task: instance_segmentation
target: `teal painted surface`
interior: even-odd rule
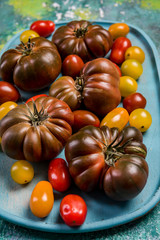
[[[105,0],[97,1],[86,1],[82,0],[76,1],[67,0],[63,1],[41,1],[39,0],[35,3],[42,7],[36,7],[34,1],[0,0],[0,19],[1,23],[0,36],[0,41],[1,47],[16,33],[20,31],[24,28],[28,28],[35,19],[50,19],[56,21],[78,19],[82,18],[95,20],[98,19],[128,22],[144,30],[151,38],[154,42],[160,55],[160,46],[159,42],[160,30],[160,5],[159,1],[132,1],[134,0],[126,1],[110,1]],[[121,239],[125,240],[130,239],[160,239],[160,204],[155,208],[146,216],[134,222],[118,227],[107,230],[91,233],[86,233],[75,235],[71,235],[47,233],[30,230],[14,225],[0,219],[0,239],[76,239],[117,239]]]

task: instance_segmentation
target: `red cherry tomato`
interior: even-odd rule
[[[5,103],[3,102],[11,101],[15,102],[19,99],[20,95],[20,94],[17,88],[14,87],[11,83],[4,81],[0,81],[0,104]]]
[[[121,70],[119,66],[113,62],[113,63],[116,67],[118,71],[120,78],[122,75]]]
[[[89,111],[85,110],[75,110],[77,111],[73,111],[74,117],[74,123],[72,127],[73,128],[73,132],[77,132],[79,130],[83,127],[88,125],[92,125],[96,127],[99,127],[100,125],[100,121],[98,117],[96,115]]]
[[[33,100],[32,99],[35,101],[37,98],[42,97],[48,97],[48,95],[44,94],[41,94],[34,96],[28,99],[26,102],[27,103]]]
[[[125,99],[124,97],[123,103],[123,107],[127,110],[129,114],[134,110],[138,108],[145,108],[146,104],[146,100],[144,96],[140,93],[135,93],[128,95]]]
[[[75,78],[77,76],[79,76],[80,71],[82,68],[84,64],[83,60],[77,55],[68,55],[64,60],[62,64],[62,71],[63,75],[68,76],[72,76],[70,77]]]
[[[132,46],[131,42],[128,38],[124,37],[120,37],[116,39],[113,44],[110,56],[110,60],[115,63],[117,64],[121,64],[125,59],[125,52],[128,48]]]
[[[48,170],[48,179],[52,186],[56,191],[63,192],[69,189],[69,188],[71,184],[71,179],[69,171],[65,160],[61,158],[57,158],[55,159],[54,159],[50,162]]]
[[[30,30],[32,30],[36,32],[41,36],[43,37],[47,37],[51,35],[55,28],[55,23],[53,21],[47,20],[38,20],[34,22],[33,22],[30,27]]]
[[[68,194],[70,195],[66,195],[62,200],[60,206],[60,214],[65,223],[70,226],[79,226],[83,224],[85,220],[87,213],[87,206],[84,200],[80,196],[73,194]]]

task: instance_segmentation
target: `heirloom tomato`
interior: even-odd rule
[[[31,30],[27,30],[23,32],[22,32],[20,36],[20,41],[24,43],[25,44],[29,41],[27,40],[37,37],[39,37],[39,34],[36,32]]]
[[[135,46],[131,46],[133,47],[130,47],[126,50],[125,55],[125,60],[128,59],[134,59],[138,60],[141,64],[144,62],[145,58],[145,54],[143,50],[139,47]]]
[[[12,165],[11,170],[11,176],[14,181],[19,184],[24,184],[28,183],[33,179],[34,175],[34,170],[31,164],[28,162],[24,160],[20,160],[18,161],[17,161]]]
[[[117,107],[121,100],[121,97],[119,87],[119,74],[117,69],[113,63],[109,60],[104,58],[98,58],[86,63],[83,67],[79,78],[76,78],[76,81],[73,80],[73,78],[66,76],[67,77],[62,77],[55,81],[51,86],[49,91],[49,95],[55,97],[64,101],[70,106],[73,111],[77,109],[84,104],[87,110],[90,111],[99,116],[105,116],[108,112]]]
[[[119,37],[124,37],[128,34],[130,30],[129,26],[125,23],[115,23],[111,25],[108,29],[108,30],[111,34],[114,40],[115,39]]]
[[[48,172],[48,179],[52,186],[56,191],[63,192],[69,189],[69,188],[71,184],[71,179],[69,171],[65,160],[61,158],[57,158],[52,160],[51,161],[49,165]]]
[[[71,76],[72,78],[76,78],[78,75],[79,77],[80,71],[84,65],[84,63],[82,59],[77,55],[68,55],[64,60],[62,64],[62,71],[63,75],[67,76]]]
[[[87,206],[83,198],[78,195],[74,194],[67,194],[62,200],[60,206],[60,214],[62,218],[67,225],[72,227],[75,226],[79,226],[83,224],[86,218],[87,212]]]
[[[35,102],[28,102],[28,104],[22,104],[11,110],[0,122],[0,137],[2,137],[2,150],[10,157],[18,160],[22,159],[36,162],[50,160],[57,156],[63,148],[66,142],[72,133],[72,126],[74,119],[73,113],[69,107],[66,103],[62,101],[52,97],[43,97],[35,99]]]
[[[47,216],[48,216],[51,211],[53,207],[54,201],[54,197],[52,185],[47,181],[41,181],[37,183],[32,192],[30,200],[30,207],[31,211],[35,216],[39,218],[43,218]]]
[[[129,76],[123,76],[121,77],[120,78],[120,82],[119,87],[121,94],[122,97],[126,97],[131,94],[137,91],[138,85],[136,81],[136,80]]]
[[[146,104],[146,102],[147,102],[145,97],[140,93],[133,93],[129,95],[125,98],[124,97],[123,103],[123,107],[127,110],[129,114],[134,110],[138,108],[145,108]]]
[[[39,35],[39,36],[43,37],[47,37],[50,36],[53,31],[54,31],[55,27],[55,23],[53,21],[47,20],[38,20],[34,22],[33,22],[30,27],[30,29],[38,33]]]
[[[146,146],[143,143],[143,137],[141,132],[137,128],[129,126],[124,128],[120,132],[118,128],[110,128],[106,126],[102,126],[100,129],[93,126],[86,126],[69,138],[65,147],[65,154],[68,164],[70,173],[76,185],[83,191],[89,192],[99,186],[104,189],[105,193],[112,198],[118,200],[127,200],[138,195],[145,185],[148,175],[148,166],[145,159],[147,152]],[[112,190],[115,194],[109,194]],[[114,170],[115,165],[115,171],[112,175],[112,170]],[[114,186],[114,181],[117,184]],[[109,185],[107,189],[107,184]]]
[[[0,104],[5,103],[3,102],[11,101],[15,102],[20,98],[20,94],[17,88],[13,87],[15,86],[10,83],[5,81],[0,81]]]
[[[77,132],[79,130],[83,127],[89,125],[94,125],[92,126],[99,127],[100,125],[100,121],[99,119],[96,115],[89,111],[85,110],[75,110],[77,111],[73,111],[74,117],[74,123],[72,127],[73,131],[73,132]]]
[[[137,128],[142,132],[146,132],[144,131],[148,130],[152,123],[152,118],[150,113],[146,110],[142,108],[138,108],[131,112],[129,119],[129,122],[130,126],[133,126]]]
[[[14,49],[10,49],[3,53],[0,66],[1,76],[4,81],[12,82],[16,85],[21,89],[25,91],[36,91],[44,88],[48,86],[56,79],[59,74],[61,70],[61,58],[59,54],[55,45],[50,41],[46,39],[41,37],[37,37],[30,40],[25,44],[21,44]]]
[[[126,60],[122,63],[121,68],[122,75],[127,76],[129,76],[135,79],[136,80],[141,76],[143,72],[143,68],[141,63],[138,61],[134,59],[128,59]]]
[[[42,97],[48,97],[48,95],[44,94],[41,94],[34,96],[28,99],[26,102],[27,103],[33,100],[34,102],[37,98]]]
[[[9,101],[6,102],[1,105],[0,106],[0,120],[10,111],[14,108],[18,106],[15,102]]]
[[[103,125],[110,127],[108,128],[112,128],[115,127],[119,129],[120,132],[125,126],[128,122],[129,118],[129,114],[128,114],[127,110],[121,107],[117,107],[119,108],[116,108],[111,111],[105,116],[101,122],[100,126],[105,126]]]
[[[56,45],[63,60],[66,56],[73,54],[75,54],[79,56],[85,62],[86,62],[95,58],[104,57],[109,51],[112,46],[113,42],[111,34],[105,29],[101,26],[96,24],[97,25],[94,25],[90,22],[85,20],[82,20],[78,21],[72,21],[68,23],[64,26],[59,27],[55,32],[53,35],[52,40]]]

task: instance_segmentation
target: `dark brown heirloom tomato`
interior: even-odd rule
[[[34,161],[36,162],[50,160],[57,156],[61,151],[72,133],[71,125],[73,124],[74,118],[72,111],[66,103],[62,101],[52,97],[40,97],[35,100],[35,102],[30,102],[27,104],[23,104],[19,105],[14,109],[9,112],[0,122],[0,135],[2,138],[1,146],[3,151],[10,157],[14,159],[25,159],[29,161]]]
[[[59,27],[55,32],[53,35],[52,40],[56,45],[59,51],[62,58],[63,59],[67,56],[71,54],[75,54],[82,58],[83,61],[86,62],[95,58],[102,57],[104,57],[108,52],[111,48],[113,43],[112,37],[110,33],[100,25],[92,25],[92,23],[88,21],[82,20],[78,21],[72,21],[67,24],[67,25]]]
[[[143,138],[141,132],[137,129],[133,127],[125,127],[120,133],[118,128],[109,128],[106,126],[99,128],[92,126],[86,126],[78,132],[71,136],[66,145],[65,150],[65,154],[68,164],[70,173],[76,185],[83,191],[91,191],[98,186],[104,189],[108,196],[117,200],[127,200],[137,195],[143,188],[147,180],[148,172],[148,166],[145,160],[147,152],[146,146],[142,142]],[[114,181],[119,181],[119,185],[117,184],[115,189]],[[107,187],[107,180],[110,185]],[[117,180],[118,176],[122,176]],[[130,191],[129,195],[126,194]]]
[[[61,58],[55,45],[50,41],[42,37],[37,37],[39,38],[34,38],[30,40],[27,44],[23,45],[24,44],[18,45],[16,49],[9,49],[2,55],[1,60],[0,68],[1,76],[4,81],[12,82],[16,85],[21,89],[25,91],[36,91],[44,88],[48,86],[56,79],[59,74],[61,70],[61,64],[62,66]]]
[[[86,63],[81,71],[80,77],[75,81],[70,77],[63,77],[54,82],[51,86],[49,91],[49,95],[65,101],[71,108],[73,110],[77,110],[80,106],[82,102],[87,109],[102,117],[115,108],[119,105],[121,99],[121,95],[119,89],[119,74],[116,67],[110,60],[103,58],[98,58]]]

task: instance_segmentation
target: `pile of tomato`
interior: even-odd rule
[[[21,44],[14,49],[7,50],[1,57],[0,105],[0,138],[3,152],[12,158],[18,160],[11,166],[11,177],[18,184],[28,184],[34,177],[34,169],[30,162],[49,161],[48,172],[48,181],[39,181],[33,190],[30,199],[30,208],[33,214],[40,218],[46,217],[52,210],[54,203],[54,191],[65,192],[74,184],[83,191],[91,191],[98,187],[104,190],[107,196],[118,201],[131,199],[139,194],[146,184],[148,173],[148,166],[145,160],[147,149],[143,142],[142,132],[148,130],[152,122],[151,114],[145,109],[147,100],[141,93],[137,92],[139,78],[143,72],[143,63],[145,59],[145,52],[138,46],[133,46],[127,35],[130,30],[126,23],[120,23],[112,24],[108,30],[87,21],[73,21],[55,31],[55,22],[40,20],[32,23],[29,30],[24,31],[20,36]],[[61,201],[59,212],[65,223],[70,226],[78,226],[84,223],[87,213],[87,206],[83,198],[76,194],[67,194]],[[20,94],[19,89],[33,93],[31,98],[27,100],[25,104],[20,104],[24,98]],[[36,95],[35,91],[44,89],[49,86],[48,94]],[[64,147],[66,159],[56,158]],[[45,39],[53,33],[52,41]],[[118,107],[121,101],[124,107]],[[62,76],[58,77],[61,72]]]

